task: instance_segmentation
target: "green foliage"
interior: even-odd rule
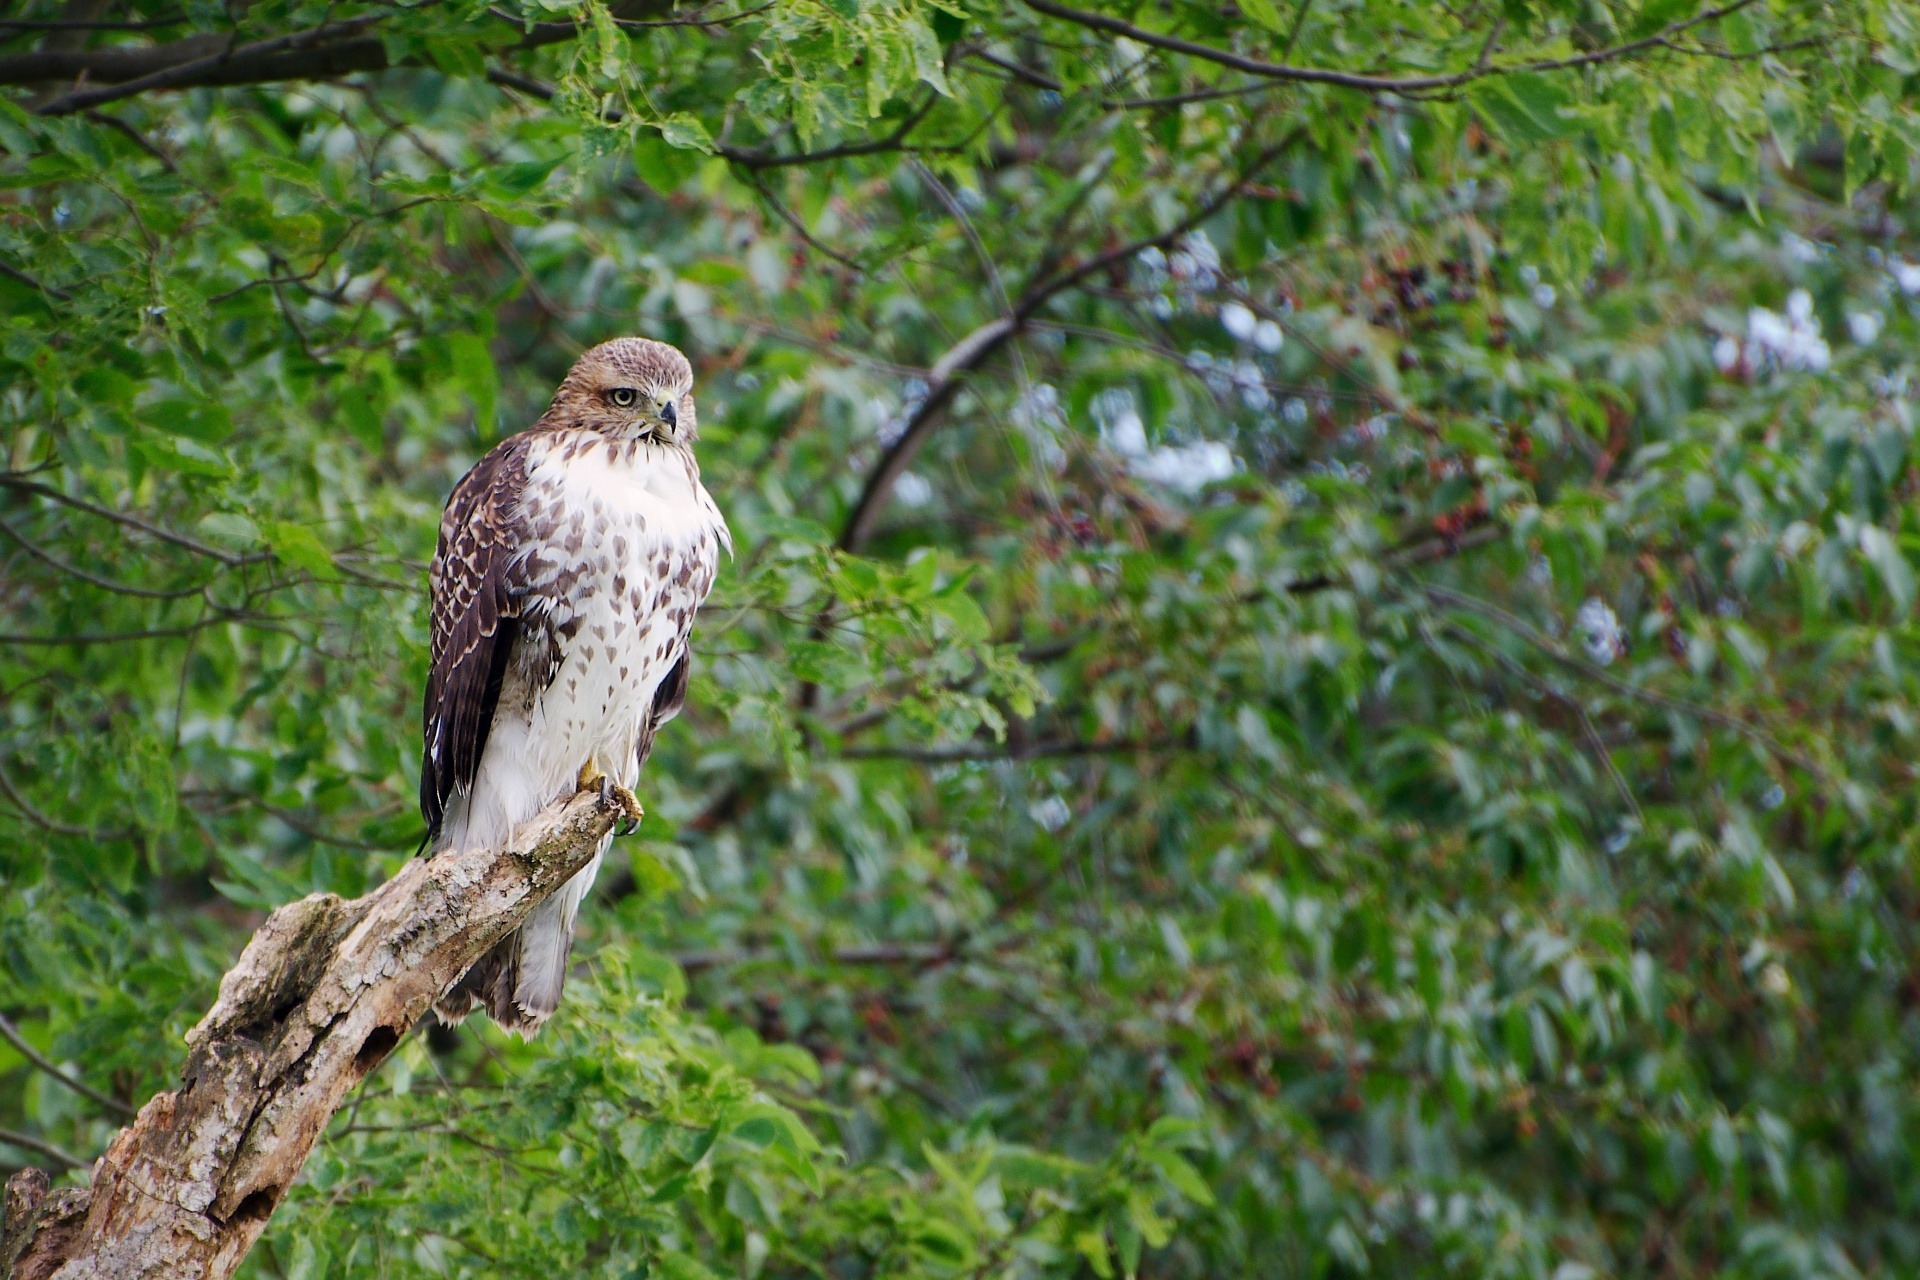
[[[641,780],[649,815],[587,902],[567,1005],[530,1046],[476,1022],[411,1038],[340,1115],[248,1265],[256,1277],[556,1276],[1920,1275],[1913,756],[1920,729],[1914,507],[1920,25],[1906,4],[1242,2],[1102,8],[842,0],[733,4],[160,5],[113,10],[170,26],[82,32],[73,49],[305,33],[389,65],[322,82],[205,83],[62,107],[70,76],[0,98],[0,688],[0,1012],[64,1071],[132,1103],[167,1085],[236,948],[269,908],[313,890],[361,894],[413,851],[425,568],[445,493],[489,444],[530,422],[579,348],[630,331],[679,343],[698,369],[701,462],[739,546],[699,624],[693,694]],[[0,1129],[92,1158],[118,1120],[0,1043]],[[12,26],[1,63],[69,36]]]

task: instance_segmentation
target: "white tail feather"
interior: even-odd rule
[[[564,986],[579,904],[594,883],[605,846],[583,869],[536,908],[519,928],[512,1000],[523,1020],[536,1028],[558,1008]]]

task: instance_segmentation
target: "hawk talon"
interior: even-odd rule
[[[643,807],[631,791],[605,774],[598,774],[593,782],[601,803],[618,811],[620,815],[615,822],[614,836],[627,836],[638,830],[644,815]]]

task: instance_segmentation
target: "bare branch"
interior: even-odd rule
[[[42,115],[66,115],[146,91],[336,78],[353,73],[385,70],[394,65],[382,40],[363,31],[390,15],[374,14],[239,44],[239,32],[201,33],[161,44],[45,48],[32,52],[0,56],[0,85],[83,81],[88,86],[57,97],[35,109]],[[537,22],[525,26],[516,50],[530,50],[576,38],[580,28],[573,22]],[[615,6],[615,16],[625,22],[668,11],[669,0],[632,0]]]
[[[1028,285],[1007,316],[990,321],[965,336],[937,362],[930,373],[927,393],[896,439],[873,469],[844,525],[838,544],[845,551],[857,551],[865,544],[893,486],[959,392],[964,379],[1030,324],[1051,299],[1090,277],[1131,259],[1147,249],[1169,246],[1215,214],[1239,194],[1244,184],[1294,142],[1297,130],[1259,155],[1214,195],[1168,229],[1117,248]]]
[[[69,1089],[113,1113],[129,1118],[135,1114],[135,1108],[104,1093],[65,1073],[32,1046],[10,1020],[0,1015],[0,1035],[34,1066]]]
[[[183,25],[189,20],[183,15],[177,14],[170,17],[145,20],[88,20],[84,21],[12,19],[0,20],[0,30],[61,31],[136,31]]]
[[[236,1271],[349,1092],[372,1072],[467,968],[588,862],[618,817],[633,815],[630,796],[606,802],[591,790],[565,800],[518,829],[508,850],[458,850],[411,862],[382,887],[355,901],[319,893],[279,908],[261,926],[221,985],[219,1000],[188,1036],[189,1056],[180,1090],[154,1096],[113,1140],[84,1193],[27,1225],[21,1241],[9,1212],[7,1251],[17,1253],[16,1274],[114,1276],[134,1280],[225,1280]]]
[[[1015,79],[1040,89],[1055,92],[1062,92],[1065,88],[1060,82],[1020,63],[1000,57],[985,49],[976,48],[968,51],[965,56],[984,62],[1006,72]]]
[[[1069,7],[1054,0],[1024,0],[1029,7],[1041,13],[1082,26],[1277,81],[1326,85],[1375,93],[1409,93],[1457,88],[1478,80],[1511,73],[1559,70],[1614,61],[1657,49],[1686,52],[1685,48],[1669,43],[1672,37],[1702,24],[1724,18],[1752,4],[1755,0],[1740,0],[1670,24],[1650,36],[1563,59],[1547,59],[1500,66],[1491,65],[1491,54],[1501,26],[1497,23],[1473,68],[1453,73],[1437,75],[1392,76],[1277,63],[1249,57],[1214,46],[1144,29],[1119,18]]]
[[[722,145],[716,147],[716,152],[734,163],[750,169],[762,169],[811,164],[823,161],[896,151],[904,148],[905,139],[930,111],[937,101],[937,95],[929,94],[921,106],[911,112],[890,135],[864,142],[844,144],[814,152],[784,154],[757,152]]]
[[[26,799],[4,768],[0,768],[0,789],[20,814],[38,827],[56,834],[99,842],[116,842],[133,838],[138,832],[132,828],[113,831],[97,831],[55,819],[44,813]]]
[[[66,1169],[85,1168],[88,1162],[67,1152],[62,1148],[50,1142],[22,1133],[8,1129],[0,1128],[0,1142],[34,1152],[47,1158]]]
[[[226,552],[193,538],[150,522],[141,517],[73,496],[16,472],[0,472],[0,486],[32,493],[138,531],[232,567],[263,562],[271,558],[268,553],[236,554]]]
[[[204,583],[188,588],[161,590],[137,587],[104,578],[62,561],[34,543],[5,521],[0,521],[0,532],[11,538],[32,557],[59,572],[110,592],[141,598],[169,600],[186,598],[200,594],[206,588]]]
[[[220,82],[218,76],[233,64],[266,63],[282,53],[310,51],[326,56],[325,74],[336,75],[349,71],[370,69],[350,52],[353,45],[368,44],[381,49],[377,41],[354,41],[349,38],[383,20],[386,15],[369,15],[237,46],[233,37],[227,37],[224,47],[116,85],[78,90],[58,97],[35,109],[38,114],[53,116],[72,114],[148,91]],[[340,57],[341,50],[350,50],[343,62]]]
[[[43,293],[62,300],[71,300],[73,294],[58,287],[45,284],[29,274],[4,262],[0,262],[0,274]]]

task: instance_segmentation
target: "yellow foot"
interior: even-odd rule
[[[578,774],[579,791],[596,790],[602,803],[615,809],[619,815],[615,827],[615,835],[627,835],[637,830],[644,816],[644,809],[633,792],[599,770],[590,760]]]
[[[632,791],[608,778],[601,778],[600,785],[602,802],[616,807],[620,812],[620,817],[616,820],[614,832],[617,836],[629,835],[638,829],[644,816],[643,807]]]

